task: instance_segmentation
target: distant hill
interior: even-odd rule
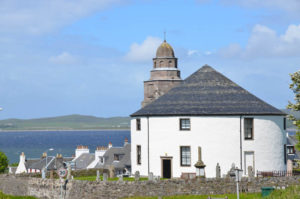
[[[47,118],[31,119],[12,119],[0,120],[0,129],[3,130],[74,130],[103,129],[130,129],[130,117],[116,117],[106,118],[90,116],[80,115],[66,115],[68,116],[51,117]]]
[[[296,119],[300,119],[300,111],[293,111],[289,109],[282,109],[280,110],[286,113],[286,114],[293,115]],[[287,120],[287,128],[290,129],[296,129],[296,126],[291,122],[293,121]]]

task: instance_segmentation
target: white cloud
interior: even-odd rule
[[[38,34],[51,31],[64,25],[71,23],[80,18],[91,14],[98,11],[109,7],[113,5],[120,4],[125,1],[117,0],[54,0],[44,1],[28,0],[24,1],[16,0],[0,0],[0,31],[5,32],[20,32],[25,33]]]
[[[77,59],[74,56],[67,52],[62,52],[62,53],[56,56],[53,56],[49,58],[49,61],[55,64],[60,64],[65,65],[72,64],[76,63]]]
[[[162,42],[163,41],[159,38],[148,36],[141,44],[135,43],[134,43],[130,46],[130,50],[125,57],[125,58],[127,61],[136,62],[141,62],[148,61],[155,57],[155,54],[158,47]]]
[[[190,56],[200,53],[196,50],[188,50],[187,53],[188,56]]]
[[[243,49],[239,44],[232,44],[225,48],[220,50],[220,54],[225,57],[233,57],[238,56],[243,58],[264,57],[286,57],[299,56],[300,46],[300,25],[290,25],[287,29],[285,33],[281,35],[277,35],[275,31],[265,26],[261,25],[256,25],[253,29],[250,37],[249,38],[248,42]]]

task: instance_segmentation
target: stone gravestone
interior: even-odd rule
[[[135,181],[139,181],[140,177],[140,173],[141,172],[137,171],[135,173]]]
[[[112,166],[109,166],[109,176],[110,178],[114,178],[115,176],[115,171],[114,166],[110,165]]]
[[[252,166],[248,166],[248,177],[251,178],[249,179],[254,178],[254,174],[253,167]]]
[[[67,171],[68,169],[67,178],[69,181],[71,178],[71,164],[68,164]]]
[[[153,181],[154,179],[153,173],[151,171],[148,175],[148,181]]]
[[[99,182],[100,180],[100,174],[99,170],[97,170],[97,174],[96,181]]]
[[[235,165],[236,164],[232,163],[231,168],[228,173],[227,175],[230,177],[235,177]]]
[[[108,181],[108,174],[107,173],[103,173],[103,181],[106,182]]]
[[[217,163],[216,168],[216,178],[221,178],[221,169],[219,163]]]
[[[52,169],[50,172],[50,179],[54,179],[53,178],[54,173]]]
[[[123,175],[120,175],[118,181],[123,182]]]

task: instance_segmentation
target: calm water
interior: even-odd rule
[[[75,153],[76,145],[87,145],[89,148],[91,153],[95,153],[94,152],[97,146],[107,146],[110,140],[114,146],[123,146],[125,137],[126,139],[127,137],[130,143],[130,131],[103,131],[99,130],[97,131],[37,131],[33,132],[29,131],[21,132],[6,132],[0,131],[0,151],[4,152],[8,156],[10,163],[19,162],[19,156],[21,152],[24,152],[27,158],[39,158],[43,152],[50,148],[54,148],[53,151],[48,152],[48,155],[55,155],[60,152],[64,156],[70,157]]]

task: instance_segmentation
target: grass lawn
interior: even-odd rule
[[[3,193],[0,191],[0,199],[37,199],[37,198],[30,196],[15,196],[7,195]]]
[[[285,190],[276,190],[272,192],[272,194],[266,197],[262,197],[261,194],[262,193],[256,193],[240,194],[240,199],[287,199],[300,199],[300,186],[294,186],[290,187]],[[226,196],[229,198],[227,199],[236,199],[236,194],[228,194],[224,195],[208,195],[190,196],[192,195],[184,196],[166,196],[161,198],[166,199],[207,199],[208,197],[209,196],[216,198],[223,198]],[[127,199],[156,199],[159,197],[131,197]]]

